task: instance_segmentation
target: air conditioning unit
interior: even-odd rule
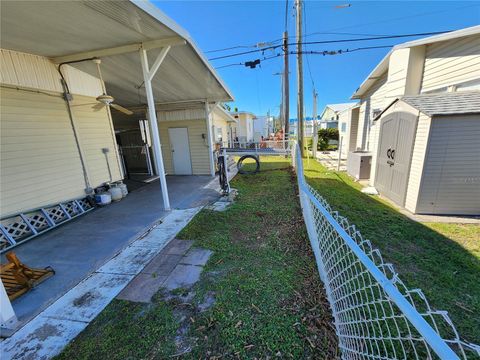
[[[368,179],[370,178],[372,155],[370,152],[364,151],[353,151],[348,154],[347,161],[347,173],[353,177],[357,180]]]

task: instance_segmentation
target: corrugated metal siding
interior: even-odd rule
[[[97,187],[110,180],[106,158],[102,151],[102,147],[110,149],[107,155],[113,182],[122,179],[117,156],[116,142],[113,137],[110,123],[110,119],[107,107],[98,107],[98,102],[93,98],[76,95],[72,104],[73,113],[77,127],[81,145],[85,158],[90,182],[92,187]]]
[[[472,80],[480,79],[480,34],[459,39],[436,43],[427,46],[424,72],[421,92],[425,92],[444,87]]]
[[[2,88],[1,93],[1,142],[0,203],[1,215],[4,216],[37,207],[84,196],[85,185],[80,161],[65,103],[61,97]]]
[[[432,118],[431,130],[417,207],[417,213],[480,215],[480,158],[478,154],[478,140],[480,136],[480,117],[477,115],[436,117]]]
[[[0,82],[4,84],[50,91],[59,92],[63,92],[60,80],[60,76],[55,65],[45,57],[3,49],[0,49],[0,65],[2,70],[0,73]],[[99,79],[67,65],[62,67],[63,72],[71,92],[74,94],[96,97],[102,93],[101,84]]]
[[[188,127],[188,129],[192,166],[192,171],[194,175],[210,175],[210,164],[208,148],[206,120],[203,118],[195,120],[173,121],[159,121],[159,129],[165,168],[166,172],[173,175],[173,166],[171,152],[170,141],[168,133],[168,128]],[[205,134],[205,139],[202,138],[202,134]]]

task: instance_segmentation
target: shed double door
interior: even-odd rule
[[[389,114],[383,118],[381,124],[377,157],[376,173],[374,185],[381,194],[389,198],[400,206],[404,206],[408,182],[409,172],[415,137],[417,120],[417,116],[409,113],[401,112],[395,112]]]

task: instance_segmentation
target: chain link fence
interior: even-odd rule
[[[324,284],[333,315],[340,348],[343,359],[480,359],[480,346],[462,341],[447,312],[432,309],[422,291],[418,289],[408,289],[399,277],[392,265],[384,261],[379,250],[374,248],[369,240],[364,239],[359,231],[347,219],[331,209],[328,203],[311,187],[305,181],[302,161],[297,147],[292,153],[292,163],[296,170],[302,210],[312,248],[314,252],[319,273]]]

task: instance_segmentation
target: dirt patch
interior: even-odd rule
[[[73,301],[73,305],[77,307],[81,307],[88,306],[93,302],[96,297],[96,294],[93,293],[89,291],[90,292],[88,292],[77,298]]]

